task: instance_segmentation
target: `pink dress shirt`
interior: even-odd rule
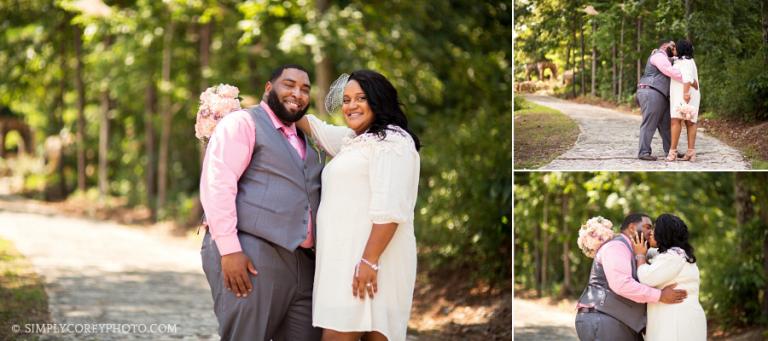
[[[652,55],[649,62],[661,71],[665,75],[682,83],[682,75],[679,69],[674,68],[666,54],[662,50],[657,50],[657,52]],[[639,84],[642,85],[648,85],[646,84]]]
[[[237,235],[237,218],[235,201],[238,190],[237,186],[239,179],[250,163],[255,142],[255,125],[249,113],[243,110],[239,110],[226,115],[217,125],[210,139],[204,158],[200,183],[200,198],[204,210],[209,231],[218,248],[221,255],[229,254],[242,251]],[[268,114],[275,128],[280,131],[303,160],[306,156],[306,147],[303,140],[298,137],[295,124],[287,126],[280,121],[266,103],[262,101],[260,105]],[[312,238],[312,223],[311,214],[308,224],[308,238],[300,245],[307,248],[314,244]]]
[[[632,252],[622,242],[608,242],[600,248],[595,257],[595,261],[601,262],[610,288],[614,293],[638,303],[653,303],[658,302],[661,294],[661,290],[642,284],[633,278],[630,260],[634,257]],[[631,246],[631,242],[627,236],[621,235]],[[585,305],[579,305],[576,307],[585,307]]]

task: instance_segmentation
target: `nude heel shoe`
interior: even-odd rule
[[[670,150],[667,157],[666,156],[666,161],[672,162],[677,160],[677,150],[675,149],[670,149]]]
[[[695,162],[696,160],[696,153],[695,149],[688,149],[685,155],[682,159],[682,160],[686,161]]]

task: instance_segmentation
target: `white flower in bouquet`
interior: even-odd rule
[[[684,120],[692,120],[693,118],[697,113],[697,108],[691,105],[686,103],[681,103],[676,109],[678,113],[680,113]]]
[[[580,227],[577,243],[579,247],[586,256],[590,258],[594,258],[597,251],[603,243],[613,238],[615,234],[612,228],[613,226],[612,222],[600,216],[589,219],[585,224]]]
[[[206,143],[210,138],[218,122],[226,115],[237,110],[241,109],[238,88],[227,84],[219,84],[219,85],[207,88],[200,96],[200,106],[196,116],[195,131],[195,137]]]

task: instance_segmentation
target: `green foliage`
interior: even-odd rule
[[[701,274],[700,299],[709,319],[719,327],[754,325],[765,321],[761,306],[767,288],[764,243],[768,237],[768,193],[765,188],[766,174],[756,173],[515,173],[515,283],[525,288],[538,289],[542,295],[567,295],[574,298],[578,296],[587,280],[591,262],[576,246],[579,226],[592,216],[602,216],[612,221],[617,230],[624,217],[631,212],[644,212],[654,217],[666,212],[680,216],[687,224]],[[740,207],[751,206],[750,218],[740,224],[738,216]],[[571,282],[565,286],[564,257],[569,260],[568,269]],[[740,187],[746,194],[744,201],[735,194]],[[548,282],[542,282],[542,272],[547,272]]]

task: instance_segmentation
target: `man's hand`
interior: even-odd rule
[[[661,294],[659,301],[663,303],[670,304],[681,303],[687,296],[686,290],[674,289],[677,284],[673,283],[663,288]]]
[[[236,294],[237,297],[246,297],[249,292],[252,291],[252,285],[248,273],[249,272],[257,276],[257,272],[251,260],[241,251],[225,255],[221,257],[221,265],[224,284],[226,288]]]

